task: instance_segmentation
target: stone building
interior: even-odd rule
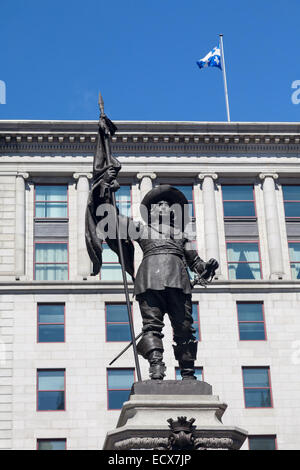
[[[122,164],[118,202],[120,209],[139,219],[139,204],[142,196],[156,184],[169,183],[179,187],[187,196],[196,229],[199,254],[206,260],[213,256],[221,262],[215,282],[207,288],[195,287],[193,295],[195,325],[199,341],[197,365],[198,377],[213,385],[213,393],[229,404],[223,422],[249,430],[249,438],[242,448],[299,449],[300,419],[300,231],[300,125],[292,123],[116,122],[118,131],[112,142],[112,151]],[[129,350],[111,367],[109,363],[129,341],[129,332],[119,265],[115,256],[104,247],[104,261],[101,276],[93,278],[84,240],[84,213],[88,194],[98,125],[94,121],[0,121],[0,449],[66,448],[71,449],[101,449],[107,431],[115,427],[123,401],[127,399],[134,376],[133,352]],[[167,318],[165,331],[167,379],[176,378],[176,364],[173,357],[170,325]],[[137,303],[132,299],[136,334],[142,329]],[[148,378],[148,364],[141,359],[142,378]],[[142,258],[137,246],[136,268]]]

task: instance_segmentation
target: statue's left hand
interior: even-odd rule
[[[206,272],[204,276],[203,277],[207,279],[215,274],[215,271],[218,269],[219,265],[218,261],[216,259],[212,258],[207,262],[205,264],[205,270]]]

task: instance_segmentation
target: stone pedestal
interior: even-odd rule
[[[186,416],[187,420],[194,419],[194,426],[193,437],[196,450],[211,449],[239,450],[247,435],[246,431],[236,427],[222,425],[221,418],[228,406],[219,400],[218,396],[212,395],[212,389],[210,385],[201,381],[149,381],[138,382],[133,385],[129,401],[124,403],[117,425],[116,429],[107,433],[103,450],[130,450],[145,449],[156,450],[167,449],[171,433],[167,420],[172,419],[176,421],[178,417]]]

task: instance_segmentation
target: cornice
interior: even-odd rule
[[[279,154],[285,153],[289,154],[300,155],[300,124],[296,123],[215,123],[193,122],[155,122],[115,121],[119,131],[112,138],[112,151],[118,156],[125,155],[188,154],[195,155],[230,152],[248,154],[262,153]],[[0,153],[10,155],[45,153],[63,154],[72,153],[85,155],[94,153],[96,145],[97,133],[97,121],[0,121]]]

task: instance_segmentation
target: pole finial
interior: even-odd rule
[[[104,102],[101,94],[99,91],[99,97],[98,102],[101,115],[104,115]]]

